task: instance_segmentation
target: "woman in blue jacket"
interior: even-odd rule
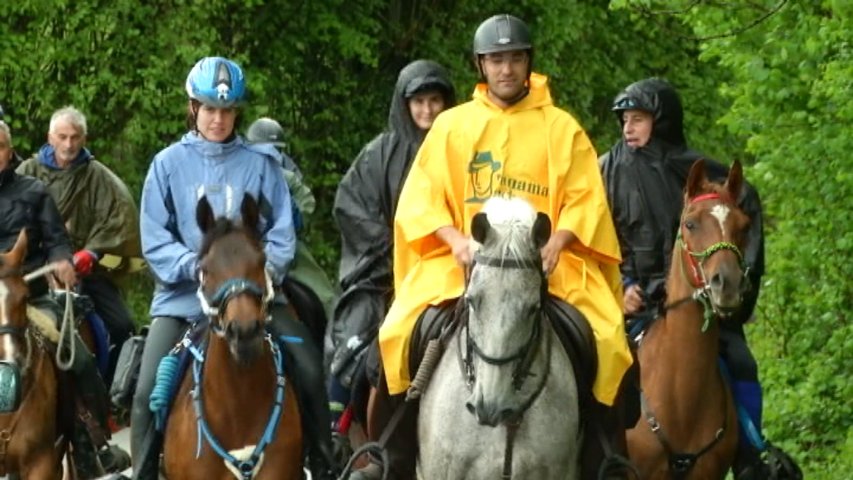
[[[141,478],[156,477],[160,440],[154,429],[149,403],[160,359],[168,353],[191,323],[204,317],[196,292],[198,288],[198,253],[203,235],[197,224],[195,212],[198,199],[204,194],[216,215],[239,219],[241,202],[245,194],[253,195],[260,208],[259,231],[267,258],[266,268],[275,285],[280,285],[293,258],[296,244],[289,192],[280,171],[280,162],[271,151],[261,151],[245,143],[235,130],[240,105],[245,98],[245,80],[241,68],[231,60],[219,57],[208,57],[199,61],[191,70],[186,81],[189,132],[154,157],[143,187],[140,215],[143,254],[155,278],[156,284],[150,311],[152,319],[144,350],[138,383],[133,402],[131,424],[131,443],[135,476]],[[301,406],[311,469],[315,478],[329,478],[331,452],[327,403],[323,385],[321,356],[304,326],[284,315],[274,313],[272,326],[277,336],[290,335],[302,337],[304,342],[284,344],[289,372]]]

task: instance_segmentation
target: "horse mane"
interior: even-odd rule
[[[536,212],[528,202],[519,198],[492,197],[485,204],[482,211],[486,214],[490,227],[490,231],[486,238],[486,244],[481,247],[490,252],[497,258],[524,262],[531,261],[531,253],[536,251],[533,241],[532,231],[536,217]]]
[[[215,221],[214,226],[204,233],[201,248],[199,253],[199,257],[204,257],[209,251],[213,243],[217,240],[229,234],[233,233],[244,232],[259,249],[260,247],[260,238],[258,233],[244,227],[241,223],[233,221],[225,217],[218,217]]]

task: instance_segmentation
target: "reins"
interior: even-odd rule
[[[65,285],[65,303],[61,326],[55,356],[55,361],[57,368],[64,371],[68,371],[74,363],[76,356],[76,343],[74,339],[76,335],[76,325],[74,321],[73,298],[72,292],[68,285]],[[28,283],[35,279],[46,276],[48,274],[53,272],[57,268],[52,264],[48,264],[33,271],[23,277],[24,281]],[[67,354],[63,356],[63,348],[67,349]]]

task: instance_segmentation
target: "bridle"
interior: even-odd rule
[[[705,263],[715,253],[726,250],[732,251],[737,257],[742,273],[743,289],[749,289],[749,269],[745,262],[743,254],[739,248],[733,243],[724,241],[716,242],[704,250],[700,251],[693,250],[684,239],[684,218],[683,214],[676,238],[676,249],[681,253],[681,273],[694,290],[691,295],[664,305],[662,315],[668,310],[676,308],[685,303],[695,301],[702,305],[704,322],[701,328],[702,333],[707,331],[711,321],[715,316],[719,318],[729,318],[733,313],[721,310],[711,301],[710,293],[711,289],[704,267]],[[707,200],[716,200],[725,201],[719,193],[707,193],[695,197],[690,200],[688,205]]]
[[[456,338],[460,344],[458,349],[464,377],[469,389],[473,387],[476,377],[476,372],[473,359],[478,358],[490,365],[502,366],[513,362],[517,362],[513,372],[513,385],[516,391],[520,390],[529,372],[537,351],[536,347],[542,338],[542,322],[545,321],[541,301],[544,296],[540,295],[540,302],[536,311],[532,314],[537,317],[532,326],[526,341],[513,353],[503,356],[490,355],[482,350],[470,333],[469,321],[471,307],[467,305],[469,311],[464,320],[465,340],[465,356],[462,355],[461,334]],[[470,273],[477,264],[506,269],[533,269],[539,271],[541,276],[541,289],[543,293],[547,292],[547,279],[543,270],[540,257],[525,259],[510,259],[490,257],[477,253],[474,257],[472,264],[466,271],[465,288],[466,292],[462,297],[462,302],[468,303],[467,291],[470,280]],[[547,377],[547,371],[536,392],[525,407],[529,405],[536,398],[543,387]],[[550,336],[546,344],[550,353]]]
[[[265,284],[263,289],[257,282],[244,278],[231,278],[222,283],[211,296],[207,296],[204,290],[206,277],[203,271],[199,271],[199,286],[197,293],[203,312],[210,319],[210,327],[214,333],[221,337],[225,335],[223,328],[224,315],[228,302],[240,295],[247,294],[258,299],[261,303],[261,307],[265,323],[269,323],[271,319],[270,306],[275,295],[271,277],[265,269]]]
[[[465,291],[457,307],[465,311],[464,326],[466,343],[464,357],[462,354],[461,335],[457,335],[457,350],[462,371],[468,389],[472,391],[476,378],[476,373],[473,360],[475,356],[490,365],[505,365],[512,362],[517,362],[512,375],[512,383],[516,391],[520,390],[529,374],[543,331],[542,323],[546,321],[542,306],[547,294],[548,286],[546,275],[542,268],[542,261],[540,256],[524,259],[510,259],[486,256],[478,252],[474,256],[473,261],[465,272]],[[533,314],[537,317],[534,321],[528,339],[514,352],[505,356],[490,355],[483,351],[470,334],[469,322],[472,310],[468,304],[467,291],[470,283],[471,273],[477,264],[506,269],[534,269],[540,273],[540,299],[537,309]],[[506,422],[506,435],[504,459],[501,478],[507,480],[512,478],[514,441],[523,415],[543,391],[551,371],[550,360],[552,336],[548,334],[544,354],[546,367],[541,379],[534,391],[523,403],[516,414]]]

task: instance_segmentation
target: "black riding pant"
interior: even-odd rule
[[[750,382],[758,382],[758,370],[756,361],[748,346],[745,336],[742,324],[731,322],[722,322],[720,333],[720,355],[728,368],[733,381]]]
[[[130,312],[119,289],[112,280],[102,275],[94,275],[83,278],[81,285],[81,291],[91,299],[96,312],[104,322],[110,336],[109,366],[105,380],[106,385],[111,384],[121,346],[135,332],[135,326]]]
[[[142,446],[146,436],[153,427],[153,414],[149,408],[150,397],[155,385],[156,374],[160,361],[178,342],[189,326],[188,322],[184,319],[172,317],[155,317],[151,322],[146,339],[141,361],[140,370],[131,410],[131,452],[133,465],[141,464]]]

